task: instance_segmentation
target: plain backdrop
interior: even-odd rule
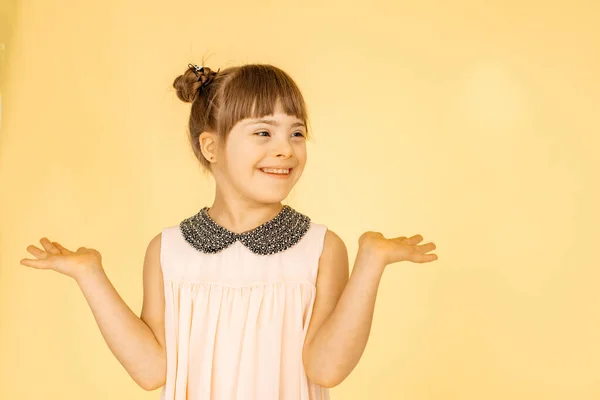
[[[127,303],[139,315],[142,297],[142,260],[151,237],[212,203],[215,182],[201,174],[185,136],[189,107],[177,99],[171,82],[192,62],[216,69],[248,62],[273,63],[288,72],[298,83],[308,103],[314,140],[309,143],[309,160],[304,174],[286,202],[336,232],[346,242],[352,267],[360,233],[375,229],[388,237],[420,234],[437,245],[438,261],[428,264],[397,263],[387,266],[379,291],[370,341],[358,366],[341,385],[330,390],[335,400],[384,399],[437,400],[600,399],[599,203],[600,97],[600,3],[593,1],[437,1],[227,0],[207,2],[180,0],[164,2],[121,0],[86,2],[71,0],[1,0],[0,41],[2,116],[0,136],[0,399],[158,399],[158,392],[144,392],[132,380],[110,352],[77,285],[64,275],[22,267],[18,261],[31,255],[24,249],[45,236],[70,248],[93,247],[102,252],[106,273]]]

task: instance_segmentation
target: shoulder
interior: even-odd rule
[[[157,247],[160,248],[160,246],[162,239],[163,232],[161,231],[152,238],[149,243],[148,246],[150,248],[156,249]]]
[[[311,221],[309,231],[312,232],[310,241],[319,247],[319,257],[322,259],[335,255],[340,255],[347,254],[347,251],[345,243],[339,235],[327,227],[327,225],[316,223]]]
[[[348,260],[348,253],[346,245],[340,236],[335,232],[327,228],[323,241],[323,248],[319,260],[319,274],[321,278],[329,277],[338,280],[345,280],[348,275],[348,269],[349,265]]]
[[[182,231],[181,224],[175,224],[177,225],[166,226],[151,239],[149,246],[156,248],[173,247],[182,237]]]
[[[326,256],[325,257],[333,255],[340,255],[347,254],[347,250],[346,246],[344,242],[339,235],[332,230],[325,228],[326,230],[323,241],[323,251],[321,257]]]
[[[156,265],[160,260],[160,255],[162,239],[162,232],[160,232],[150,240],[147,246],[146,251],[146,261],[145,266],[152,266],[156,267]],[[157,262],[150,262],[153,260]]]

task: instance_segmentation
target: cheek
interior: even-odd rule
[[[299,162],[302,164],[306,163],[307,157],[307,149],[305,144],[301,145],[299,145],[296,149],[295,154]]]
[[[247,175],[257,171],[257,167],[262,159],[262,153],[254,146],[250,144],[246,146],[239,146],[228,149],[227,158],[227,162],[230,167],[231,173],[238,175]]]
[[[230,146],[227,149],[227,157],[233,162],[247,160],[251,159],[256,152],[255,146],[250,143],[241,141],[240,142]]]

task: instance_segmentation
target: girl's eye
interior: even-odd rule
[[[264,131],[259,131],[261,132],[257,132],[254,134],[262,137],[266,137],[271,134],[268,133],[270,132]],[[293,134],[296,135],[296,133],[298,137],[302,137],[306,136],[300,131],[298,131]],[[262,134],[266,134],[267,135],[262,135]]]

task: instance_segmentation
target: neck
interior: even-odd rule
[[[283,206],[281,202],[275,203],[251,203],[240,201],[226,201],[216,196],[215,200],[207,213],[216,223],[234,233],[241,233],[249,231],[263,224],[272,219],[281,212]]]

